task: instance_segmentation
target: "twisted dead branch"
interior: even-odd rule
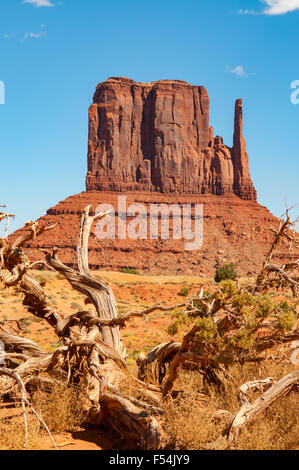
[[[0,222],[6,219],[5,234],[5,236],[7,239],[9,227],[9,223],[11,218],[15,218],[15,215],[13,214],[7,214],[3,212],[0,212]],[[1,205],[0,207],[3,208],[7,207],[5,205]],[[0,267],[1,269],[1,265]]]
[[[290,217],[290,209],[286,203],[286,212],[282,217],[278,229],[270,228],[271,233],[274,235],[274,240],[263,264],[263,267],[260,273],[257,277],[255,285],[255,292],[261,292],[272,287],[276,287],[278,289],[286,289],[290,288],[292,290],[294,297],[297,297],[299,285],[299,259],[293,262],[287,263],[282,266],[277,266],[271,263],[275,252],[284,240],[289,241],[290,251],[293,245],[298,245],[299,241],[296,232],[296,223],[299,221],[298,217],[296,220],[292,221]]]
[[[293,390],[298,391],[299,381],[299,369],[276,382],[271,378],[260,381],[256,381],[244,384],[240,389],[240,393],[239,395],[241,406],[231,423],[226,433],[214,443],[209,446],[210,449],[224,449],[236,445],[239,436],[244,426],[253,421],[260,414],[280,398],[289,394]],[[247,391],[256,388],[260,389],[262,387],[271,385],[274,381],[274,384],[265,392],[259,397],[251,403],[247,400],[246,395]]]
[[[138,379],[160,386],[166,374],[167,370],[175,355],[177,354],[181,347],[181,343],[175,342],[165,343],[161,344],[149,352],[149,353],[146,357],[142,352],[139,356],[137,360],[138,370]]]

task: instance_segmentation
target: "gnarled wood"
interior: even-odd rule
[[[137,360],[138,370],[138,379],[160,386],[166,374],[166,368],[172,361],[174,357],[180,349],[182,343],[174,342],[168,343],[163,343],[153,349],[149,352],[147,356],[140,354]]]
[[[147,411],[141,410],[128,400],[122,397],[107,393],[101,397],[101,406],[99,412],[99,421],[121,436],[126,436],[126,440],[132,441],[139,444],[139,449],[154,450],[159,450],[163,445],[163,435],[161,432],[160,427],[156,419],[150,416]]]
[[[90,416],[95,424],[109,423],[111,430],[124,432],[143,448],[153,449],[160,447],[162,433],[159,422],[150,414],[159,416],[163,412],[159,406],[161,397],[157,393],[157,389],[131,376],[125,362],[125,351],[120,336],[119,328],[124,323],[118,319],[115,297],[109,286],[93,277],[88,266],[88,242],[92,223],[106,214],[100,214],[91,217],[89,205],[82,214],[78,246],[78,272],[64,265],[59,259],[56,248],[52,253],[46,252],[46,265],[60,273],[68,280],[72,287],[84,295],[95,306],[95,311],[77,312],[67,317],[52,306],[41,285],[29,272],[32,266],[22,251],[22,246],[28,241],[33,239],[52,227],[40,227],[38,222],[26,224],[30,231],[17,239],[11,247],[5,242],[1,242],[1,252],[3,263],[10,273],[1,279],[6,286],[19,285],[24,294],[24,304],[31,313],[46,320],[54,329],[65,344],[48,356],[34,343],[6,332],[0,333],[6,348],[6,357],[13,355],[15,359],[25,361],[14,370],[28,389],[34,389],[41,379],[43,385],[49,387],[52,380],[40,378],[40,374],[46,372],[53,376],[58,375],[69,382],[80,383],[85,389],[86,396],[90,403]],[[129,377],[136,388],[142,390],[143,401],[133,397],[125,396],[119,389],[118,385]],[[0,395],[15,392],[15,383],[12,377],[0,377]]]
[[[106,212],[94,216],[90,216],[90,206],[87,206],[82,216],[77,253],[79,272],[76,271],[66,266],[59,260],[57,250],[53,250],[52,254],[46,252],[46,259],[48,264],[67,279],[73,288],[86,296],[92,303],[96,309],[96,313],[90,313],[90,315],[101,320],[112,320],[117,318],[117,310],[115,297],[111,288],[107,285],[93,277],[90,272],[88,266],[88,241],[91,227],[93,222],[105,216]],[[100,326],[103,341],[117,352],[121,357],[125,358],[125,351],[121,340],[118,326]]]
[[[299,383],[299,370],[287,375],[275,383],[265,392],[252,403],[249,403],[247,399],[244,400],[245,392],[250,388],[264,385],[268,385],[274,380],[271,378],[266,379],[263,381],[254,381],[254,383],[248,383],[241,387],[241,408],[235,416],[227,432],[214,443],[209,446],[210,449],[227,448],[236,444],[241,431],[245,425],[257,418],[257,416],[273,404],[278,399],[288,394],[293,390],[298,389]]]

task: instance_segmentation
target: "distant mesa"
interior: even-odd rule
[[[185,251],[183,240],[148,239],[144,240],[116,239],[98,240],[93,230],[90,239],[89,260],[91,269],[118,270],[124,267],[134,268],[140,272],[154,275],[175,274],[212,276],[219,265],[234,262],[240,274],[251,276],[259,271],[272,239],[268,226],[278,226],[279,220],[256,201],[256,192],[250,177],[246,145],[243,135],[243,117],[242,100],[238,99],[235,105],[233,148],[224,145],[222,137],[214,136],[213,128],[209,125],[209,97],[205,88],[177,80],[162,80],[150,83],[139,83],[127,78],[116,77],[99,84],[94,95],[93,103],[89,109],[88,170],[86,181],[86,191],[69,197],[48,210],[39,221],[48,225],[57,223],[57,227],[29,243],[26,249],[32,261],[41,260],[41,248],[51,249],[55,246],[59,248],[59,256],[63,262],[72,267],[77,265],[76,250],[81,215],[86,205],[91,205],[94,212],[99,204],[111,204],[117,210],[118,196],[126,194],[128,205],[140,203],[145,205],[149,214],[150,204],[204,204],[204,233],[202,250]],[[290,253],[282,246],[279,262],[298,259],[298,253]],[[11,239],[26,231],[26,227],[12,234]]]
[[[251,180],[243,131],[242,100],[237,100],[235,108],[234,137],[232,149],[224,144],[221,136],[214,137],[214,132],[209,123],[209,97],[206,89],[201,86],[193,86],[184,81],[174,80],[162,80],[150,83],[139,83],[127,78],[116,77],[99,84],[94,95],[93,102],[89,109],[88,169],[86,181],[86,190],[111,191],[139,191],[186,194],[210,194],[221,195],[233,193],[245,200],[256,200],[256,193]]]

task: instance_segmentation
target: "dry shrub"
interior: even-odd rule
[[[63,384],[55,384],[50,393],[40,390],[35,392],[32,398],[32,404],[39,415],[44,420],[51,432],[57,432],[74,431],[80,429],[84,420],[84,407],[81,392],[73,387],[68,387]],[[0,450],[19,450],[23,449],[25,432],[23,418],[21,412],[21,407],[17,407],[17,414],[13,408],[11,413],[5,411],[5,417],[3,408],[2,411],[3,415],[0,414]],[[27,449],[38,449],[40,440],[46,433],[45,429],[37,418],[27,409],[28,430]],[[13,415],[18,415],[8,419],[8,414]]]
[[[0,450],[22,450],[24,447],[24,439],[25,433],[24,422],[22,417],[18,417],[8,420],[0,420]],[[28,428],[27,449],[38,449],[39,438],[40,436],[39,423],[35,417],[28,416]]]
[[[166,416],[165,426],[171,442],[175,443],[174,448],[193,450],[202,450],[206,448],[207,443],[216,440],[220,434],[222,428],[219,422],[214,419],[214,414],[216,410],[212,403],[200,406],[194,406],[194,403],[190,403],[187,397],[184,404],[178,400],[176,400],[172,403],[165,406]]]
[[[63,384],[55,384],[50,393],[40,390],[35,393],[32,401],[35,408],[52,432],[59,432],[76,430],[81,426],[84,420],[84,411],[83,396],[77,388],[67,386]]]
[[[204,385],[200,373],[181,371],[174,387],[184,391],[177,399],[169,401],[165,406],[165,428],[176,448],[192,450],[199,450],[206,449],[210,443],[218,439],[227,428],[239,407],[237,392],[239,386],[248,381],[271,376],[275,379],[281,378],[294,370],[294,366],[267,361],[262,367],[250,365],[245,366],[241,369],[235,366],[232,370],[233,380],[229,382],[227,390],[220,393],[211,388],[207,389]],[[292,392],[287,396],[279,399],[254,421],[245,426],[241,432],[236,448],[240,450],[290,450],[299,449],[299,397],[298,392]],[[259,396],[261,392],[251,393],[248,397],[251,402]],[[219,410],[226,410],[233,414],[218,415]]]
[[[256,421],[248,425],[243,431],[240,436],[238,444],[238,449],[251,450],[299,450],[299,399],[298,392],[291,392],[288,396],[284,397],[277,401],[269,408],[265,412],[260,415]]]
[[[174,389],[182,391],[177,398],[166,402],[165,407],[165,428],[175,448],[194,450],[203,450],[209,442],[216,440],[219,436],[227,423],[227,417],[220,418],[215,416],[219,409],[224,409],[221,397],[215,394],[214,389],[207,389],[203,381],[202,375],[196,372],[181,371],[175,384]]]

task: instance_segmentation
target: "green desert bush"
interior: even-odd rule
[[[124,267],[120,269],[121,274],[122,273],[131,274],[139,275],[140,273],[136,270],[132,268],[126,267]]]
[[[237,278],[236,265],[232,264],[226,264],[216,269],[214,280],[218,283],[224,280],[234,280]]]
[[[180,296],[187,297],[190,291],[190,288],[186,287],[188,286],[183,286],[185,287],[182,287],[179,293]]]

